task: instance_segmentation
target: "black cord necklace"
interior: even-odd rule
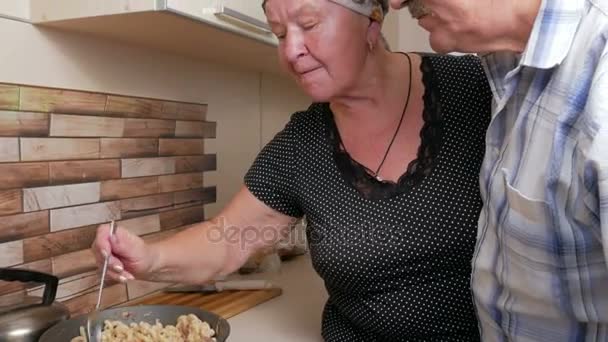
[[[403,120],[408,107],[411,93],[412,83],[412,63],[410,58],[407,53],[401,53],[406,56],[408,60],[409,70],[409,83],[407,96],[403,111],[397,128],[386,150],[383,158],[375,172],[368,168],[364,166],[363,167],[377,180],[381,182],[384,180],[378,175],[387,158],[389,152],[395,140],[402,125]],[[344,152],[348,153],[344,144],[340,138],[340,143]]]

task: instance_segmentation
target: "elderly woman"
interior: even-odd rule
[[[313,266],[325,282],[329,297],[323,315],[322,335],[326,341],[479,340],[478,330],[469,287],[471,264],[481,203],[478,178],[484,147],[484,133],[488,125],[491,100],[490,90],[479,62],[475,57],[447,57],[389,52],[383,41],[380,28],[387,9],[386,0],[267,0],[264,4],[268,22],[279,40],[278,52],[283,66],[314,102],[306,111],[295,113],[288,124],[261,152],[245,177],[244,186],[217,218],[193,227],[161,242],[150,244],[120,228],[114,238],[109,238],[107,225],[100,228],[94,247],[98,260],[111,251],[112,278],[124,280],[135,278],[157,281],[202,283],[216,276],[234,272],[256,251],[270,246],[288,231],[296,218],[306,215],[308,221],[307,232]]]

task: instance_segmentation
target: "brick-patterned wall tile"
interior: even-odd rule
[[[53,162],[49,163],[49,169],[50,183],[54,185],[84,182],[91,182],[115,179],[120,178],[121,168],[120,160],[116,159],[117,160],[99,160],[77,161]]]
[[[6,267],[21,264],[24,262],[23,251],[23,241],[12,241],[10,242],[0,243],[0,267]]]
[[[159,176],[159,188],[161,193],[168,192],[172,192],[185,190],[199,188],[203,186],[203,174],[199,172],[195,173],[181,174],[174,175],[164,176]]]
[[[206,154],[208,155],[199,156],[177,157],[175,159],[175,165],[176,173],[202,172],[203,171],[212,171],[217,169],[217,163],[215,154]]]
[[[40,211],[31,213],[0,217],[0,242],[10,241],[45,234],[50,232],[49,223],[49,211]]]
[[[78,251],[64,254],[51,258],[53,273],[59,277],[67,277],[75,275],[94,270],[96,269],[96,260],[90,248],[89,248]]]
[[[163,104],[163,117],[169,119],[181,120],[206,121],[207,105],[199,104],[181,103],[165,101]]]
[[[9,215],[19,213],[23,211],[22,202],[22,190],[5,190],[0,192],[0,216]]]
[[[11,85],[0,85],[0,109],[17,110],[19,107],[19,87]]]
[[[173,137],[175,133],[175,121],[150,119],[126,119],[125,123],[125,127],[123,135],[125,137]]]
[[[164,156],[195,155],[200,155],[204,154],[204,139],[160,139],[159,144],[159,155]]]
[[[130,158],[153,157],[158,156],[158,139],[153,139],[119,138],[103,138],[101,141],[101,158]]]
[[[6,136],[37,137],[48,136],[49,130],[49,114],[43,113],[18,112],[12,111],[0,111],[0,136]]]
[[[199,222],[204,221],[204,208],[201,204],[200,206],[196,206],[187,208],[168,211],[160,213],[161,229],[166,230],[192,224]]]
[[[185,191],[179,192],[174,193],[174,205],[191,204],[193,205],[198,204],[205,204],[212,203],[216,201],[216,187],[206,187],[208,188],[203,188]]]
[[[99,288],[100,276],[97,272],[90,272],[73,276],[66,278],[60,280],[56,295],[56,301],[65,301],[74,298],[83,294],[97,290]],[[28,296],[40,297],[43,295],[44,287],[38,287],[27,290]]]
[[[50,137],[122,137],[126,120],[119,118],[115,118],[91,116],[74,115],[52,114],[50,125]]]
[[[66,230],[58,232],[30,238],[23,240],[23,250],[25,262],[29,262],[48,258],[89,248],[94,240],[97,228],[97,224],[81,228]]]
[[[148,281],[134,280],[135,281],[130,281],[126,284],[127,286],[129,300],[136,299],[142,297],[151,293],[159,291],[167,287],[172,285],[171,283],[149,282]]]
[[[162,101],[147,99],[128,97],[109,95],[106,110],[107,115],[118,115],[126,117],[153,118],[162,118],[162,108],[163,104]]]
[[[160,217],[157,213],[153,215],[150,215],[127,220],[122,221],[118,222],[119,227],[123,228],[139,236],[145,235],[161,231],[160,222]]]
[[[106,101],[106,95],[74,91],[43,88],[29,87],[21,87],[20,102],[20,110],[25,111],[51,112],[72,113],[103,113]]]
[[[100,202],[100,183],[85,183],[79,184],[23,189],[24,207],[24,211],[29,212],[55,208],[65,207]]]
[[[203,188],[203,172],[217,169],[216,155],[204,155],[204,139],[216,137],[216,123],[206,121],[207,105],[91,93],[76,91],[0,84],[0,223],[0,266],[34,267],[38,263],[43,271],[62,277],[58,298],[67,303],[73,313],[88,312],[95,304],[96,292],[83,291],[95,286],[99,280],[93,254],[89,248],[99,224],[115,219],[120,226],[150,241],[167,238],[204,219],[204,204],[215,200],[215,188]],[[168,285],[137,281],[129,283],[129,289],[123,283],[111,286],[104,291],[104,307],[143,296]],[[11,291],[20,296],[25,289],[29,295],[39,295],[43,288],[29,286],[11,287],[0,282],[0,299],[5,300],[3,294]]]
[[[21,161],[28,161],[57,160],[87,159],[99,159],[100,145],[99,139],[80,139],[76,138],[72,139],[50,138],[21,138]]]
[[[0,189],[8,189],[28,187],[41,186],[49,184],[49,168],[48,163],[16,163],[12,164],[0,164],[0,173],[2,181],[0,183]]]
[[[0,162],[12,162],[19,161],[19,138],[0,138]]]
[[[176,122],[175,136],[182,138],[216,138],[216,122],[203,122],[181,121]]]
[[[106,202],[96,204],[60,209],[51,210],[51,231],[54,232],[83,226],[99,224],[113,220],[117,220],[121,219],[120,204],[119,202]]]
[[[133,159],[122,159],[122,177],[125,178],[139,177],[160,175],[173,174],[175,173],[175,159],[169,157],[165,158],[155,158]]]
[[[101,197],[102,201],[123,199],[150,195],[159,193],[158,177],[155,176],[151,177],[132,178],[107,181],[103,182],[101,186]]]
[[[156,195],[123,200],[120,201],[120,205],[123,219],[131,218],[143,216],[151,214],[161,210],[165,210],[170,209],[173,205],[173,194],[163,194],[159,195]]]
[[[68,300],[64,302],[73,316],[88,313],[95,307],[97,300],[97,292],[96,291]],[[117,284],[104,288],[101,307],[105,308],[125,302],[128,300],[127,292],[125,284]]]

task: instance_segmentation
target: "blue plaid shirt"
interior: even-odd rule
[[[472,284],[483,341],[608,341],[608,34],[608,0],[544,0],[524,54],[494,53],[482,57],[494,94],[493,116],[486,139],[486,154],[481,173],[481,188],[484,204],[479,223],[478,240],[474,259]]]

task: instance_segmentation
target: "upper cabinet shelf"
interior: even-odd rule
[[[90,34],[131,44],[225,64],[235,65],[259,71],[278,72],[278,61],[276,55],[277,40],[270,31],[261,4],[261,0],[31,0],[31,21],[37,25]]]

